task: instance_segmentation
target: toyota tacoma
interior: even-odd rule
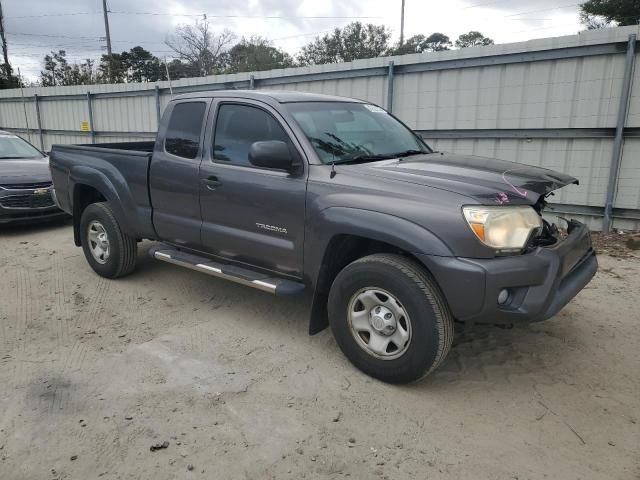
[[[451,348],[455,321],[467,323],[508,324],[546,320],[557,313],[593,278],[598,266],[587,227],[574,220],[559,228],[542,217],[547,197],[556,189],[579,182],[573,177],[549,170],[495,159],[436,152],[399,120],[379,106],[358,100],[295,92],[211,91],[173,97],[164,113],[155,142],[53,146],[50,165],[57,204],[73,216],[75,245],[82,247],[89,265],[101,276],[113,279],[134,270],[138,242],[144,238],[158,242],[149,250],[153,258],[279,295],[307,293],[312,297],[309,330],[312,335],[330,326],[340,348],[355,366],[379,380],[396,383],[415,381],[436,369]]]

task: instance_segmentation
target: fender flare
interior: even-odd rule
[[[309,333],[314,334],[324,329],[328,324],[326,305],[331,279],[323,276],[330,275],[324,268],[332,239],[339,235],[351,235],[383,242],[410,253],[443,256],[453,256],[452,252],[446,244],[430,230],[409,220],[393,215],[365,209],[346,207],[328,207],[318,213],[310,223],[310,231],[307,231],[304,252],[306,282],[312,286],[313,296]]]
[[[129,235],[136,236],[134,225],[135,225],[135,210],[127,213],[123,207],[124,204],[134,205],[133,200],[130,194],[125,180],[122,177],[119,190],[109,177],[97,169],[84,165],[79,165],[72,168],[69,174],[69,182],[70,188],[72,209],[74,222],[74,238],[76,245],[80,245],[79,231],[80,215],[77,215],[77,196],[78,188],[82,185],[92,187],[97,191],[109,202],[115,216],[123,231]],[[125,195],[120,194],[124,189]]]

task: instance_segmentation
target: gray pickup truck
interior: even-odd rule
[[[312,299],[309,333],[314,334],[330,325],[338,345],[356,367],[383,381],[399,383],[417,380],[437,368],[453,344],[454,322],[504,324],[547,320],[569,302],[593,277],[598,267],[587,227],[573,220],[562,231],[541,217],[549,193],[578,180],[562,173],[500,160],[436,152],[394,116],[375,105],[352,99],[294,92],[214,91],[177,96],[167,106],[155,142],[53,146],[50,163],[57,205],[73,215],[75,244],[82,247],[88,263],[102,277],[117,278],[134,269],[140,239],[159,241],[149,252],[154,258],[283,296],[307,292]]]

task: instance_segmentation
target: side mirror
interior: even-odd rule
[[[258,167],[285,170],[290,171],[293,166],[293,157],[286,142],[275,140],[269,141],[259,141],[252,143],[249,150],[248,157],[251,164]]]

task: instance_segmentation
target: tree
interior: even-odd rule
[[[0,65],[0,89],[11,88],[15,88],[21,86],[21,81],[14,73],[8,58],[8,49],[4,25],[4,20],[1,2],[0,4],[0,44],[2,52],[3,61]]]
[[[171,80],[175,80],[183,78],[190,78],[199,76],[199,73],[194,66],[184,62],[178,59],[174,59],[167,64],[167,66]],[[163,74],[162,80],[167,80],[165,72]]]
[[[471,31],[465,34],[461,34],[455,42],[455,46],[458,48],[463,48],[479,46],[493,45],[494,41],[490,38],[486,37],[481,33],[477,31]]]
[[[127,69],[127,82],[154,82],[159,80],[165,76],[163,73],[163,67],[159,59],[141,46],[136,46],[129,50],[129,52],[122,52],[121,56],[123,63]]]
[[[102,55],[99,67],[99,80],[103,82],[110,83],[141,82],[154,82],[166,78],[165,70],[163,65],[158,58],[141,46],[137,46],[119,54],[114,52],[112,55]]]
[[[104,83],[124,83],[127,79],[127,65],[121,54],[114,53],[110,56],[104,53],[101,57],[98,71],[99,80]]]
[[[632,25],[636,25],[640,18],[640,1],[636,0],[589,0],[580,5],[580,18],[582,23],[586,25],[588,29],[601,28],[614,24],[619,26]]]
[[[96,76],[94,68],[94,60],[88,59],[79,64],[69,64],[67,60],[65,50],[60,50],[57,52],[52,52],[44,57],[44,70],[40,72],[42,86],[54,86],[87,85],[96,83]]]
[[[420,53],[426,51],[434,52],[439,51],[449,50],[452,44],[448,36],[438,32],[436,32],[427,37],[421,34],[410,37],[402,44],[389,51],[389,54],[394,55],[399,55],[416,53]]]
[[[423,51],[431,51],[433,52],[450,50],[453,45],[449,37],[448,36],[438,32],[432,34],[426,39],[424,43],[424,47]]]
[[[294,65],[293,58],[287,53],[279,49],[272,46],[270,41],[257,35],[248,39],[244,38],[230,49],[226,56],[226,67],[225,72],[230,73],[247,72],[290,67]]]
[[[384,25],[363,24],[359,22],[353,22],[341,29],[337,28],[330,34],[326,34],[322,37],[316,37],[314,41],[303,47],[297,58],[301,65],[347,62],[358,59],[378,57],[388,50],[391,33]]]
[[[594,30],[606,28],[612,25],[612,23],[604,18],[599,16],[591,15],[581,12],[579,16],[580,18],[580,22],[589,30]]]
[[[16,88],[21,87],[22,83],[18,77],[14,75],[7,75],[3,69],[0,69],[0,89],[5,89]]]
[[[202,76],[218,73],[223,69],[225,53],[229,44],[234,40],[234,34],[227,30],[219,34],[213,33],[210,24],[205,14],[202,20],[196,20],[195,25],[180,25],[175,29],[175,34],[169,37],[165,42],[178,56],[182,60],[189,64]]]

